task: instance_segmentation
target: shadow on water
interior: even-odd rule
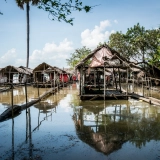
[[[132,99],[126,100],[90,101],[79,101],[78,92],[74,83],[74,85],[68,87],[61,90],[55,94],[25,110],[18,116],[13,119],[0,123],[0,159],[10,160],[11,159],[15,160],[19,159],[26,160],[32,159],[33,160],[53,160],[63,159],[70,160],[74,159],[79,160],[83,159],[85,160],[92,159],[101,160],[105,159],[112,160],[116,159],[120,160],[128,159],[132,160],[137,159],[144,159],[148,160],[153,159],[159,159],[160,153],[160,109],[158,106],[154,106],[144,102]],[[37,90],[32,89],[29,91],[33,93],[34,98]],[[6,103],[1,94],[1,102]],[[0,107],[4,107],[2,103]],[[32,98],[32,93],[29,97]]]

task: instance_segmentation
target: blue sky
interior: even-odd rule
[[[65,22],[51,21],[48,17],[48,13],[42,10],[37,9],[37,7],[33,6],[30,7],[30,58],[29,67],[32,68],[36,67],[39,63],[45,62],[53,66],[56,66],[62,68],[67,66],[66,59],[70,57],[70,53],[72,53],[78,48],[85,46],[92,50],[96,48],[99,43],[107,42],[110,34],[121,30],[124,34],[127,30],[127,29],[138,23],[143,26],[147,29],[154,29],[160,27],[160,0],[133,0],[135,1],[127,0],[82,0],[83,4],[95,6],[96,5],[90,13],[80,12],[73,12],[72,17],[74,17],[74,25],[66,24]],[[0,10],[3,14],[0,18],[0,68],[4,67],[8,65],[21,66],[21,65],[26,66],[26,11],[19,9],[16,5],[15,0],[7,0],[7,4],[5,0],[1,0],[0,5]]]

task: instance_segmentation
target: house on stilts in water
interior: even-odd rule
[[[64,85],[69,82],[67,81],[69,80],[67,72],[66,72],[63,70],[57,67],[53,66],[50,65],[44,62],[43,62],[33,69],[33,75],[34,81],[33,86],[36,87],[41,87],[39,88],[48,87],[55,87],[59,85],[65,86]]]
[[[78,70],[80,77],[79,83],[80,83],[79,91],[80,99],[83,100],[90,99],[88,100],[101,99],[105,99],[103,100],[112,99],[128,99],[128,90],[123,91],[125,90],[122,88],[121,82],[126,81],[124,82],[128,83],[129,73],[132,69],[133,68],[139,68],[139,67],[130,62],[125,58],[120,55],[119,53],[112,49],[107,45],[102,45],[94,50],[86,57],[76,65],[75,69]],[[124,73],[125,70],[125,75]]]
[[[10,66],[10,65],[3,68],[1,68],[0,73],[0,84],[8,83],[9,84],[18,84],[31,83],[32,81],[32,69],[21,66],[20,67]]]

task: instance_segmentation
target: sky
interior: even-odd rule
[[[64,22],[53,21],[49,18],[48,13],[44,11],[39,9],[35,6],[30,6],[30,45],[29,68],[33,69],[40,64],[44,62],[52,66],[56,66],[60,68],[68,68],[66,60],[70,58],[71,54],[75,52],[75,50],[84,46],[93,50],[96,48],[99,43],[108,42],[110,34],[118,31],[126,34],[127,29],[132,27],[138,23],[146,29],[157,29],[160,25],[160,0],[91,0],[82,0],[83,4],[86,5],[94,6],[92,10],[89,13],[73,11],[72,15],[70,16],[74,18],[73,26]],[[16,6],[15,0],[7,0],[7,2],[4,0],[0,0],[0,11],[4,14],[0,16],[0,68],[7,67],[5,66],[12,65],[17,67],[22,66],[26,66],[27,42],[26,11],[21,9]]]

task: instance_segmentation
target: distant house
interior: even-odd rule
[[[29,83],[33,82],[33,69],[22,66],[18,67],[21,68],[27,72],[29,74],[25,74],[27,75],[23,77],[23,81],[27,81],[25,82]]]
[[[17,67],[13,66],[9,66],[11,65],[7,66],[3,68],[0,70],[1,76],[1,80],[0,82],[2,83],[6,82],[11,83],[22,83],[26,82],[27,78],[26,80],[26,77],[31,74],[22,68]]]
[[[38,66],[33,69],[33,76],[34,82],[42,82],[42,83],[50,80],[50,77],[52,77],[51,73],[52,75],[54,71],[54,67],[44,62],[38,65]],[[51,72],[46,73],[47,70],[50,70]]]
[[[43,62],[33,69],[33,73],[34,83],[39,83],[42,87],[42,84],[44,84],[48,83],[48,87],[49,85],[51,86],[55,86],[61,83],[67,83],[69,79],[68,76],[67,72],[66,72],[63,70],[57,67],[53,66],[50,65],[44,62]]]

